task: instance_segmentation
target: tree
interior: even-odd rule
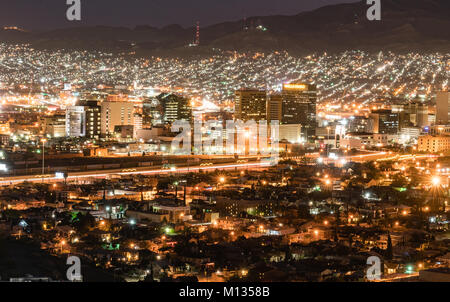
[[[78,212],[73,220],[74,222],[74,227],[81,233],[87,233],[90,229],[95,227],[95,219],[90,213],[86,213],[84,216],[81,212]]]
[[[340,212],[339,205],[337,205],[336,208],[335,213],[336,211],[336,217],[334,233],[334,241],[337,242],[338,242],[338,237],[340,221]]]
[[[387,243],[387,248],[385,252],[386,252],[386,259],[391,260],[392,260],[393,256],[392,243],[391,237],[389,232],[388,234]]]

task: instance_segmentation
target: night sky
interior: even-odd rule
[[[246,16],[260,16],[280,14],[287,15],[294,15],[300,12],[317,8],[326,5],[349,2],[358,2],[354,0],[81,0],[82,8],[82,22],[68,22],[65,17],[67,8],[66,0],[0,0],[0,26],[19,26],[29,30],[38,30],[85,25],[104,25],[132,27],[145,24],[159,27],[170,24],[179,24],[185,27],[191,27],[198,19],[203,26],[226,21],[233,21],[241,19]]]

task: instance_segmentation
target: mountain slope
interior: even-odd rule
[[[351,49],[359,49],[371,51],[387,50],[402,51],[450,51],[450,0],[382,0],[382,21],[368,21],[366,17],[368,6],[365,0],[356,3],[333,5],[291,16],[258,16],[247,19],[245,24],[241,21],[222,23],[206,27],[201,29],[201,46],[194,51],[186,46],[193,41],[194,28],[183,28],[177,25],[170,25],[160,29],[148,26],[139,26],[133,29],[102,26],[92,27],[63,29],[40,33],[27,33],[11,30],[0,30],[0,41],[32,43],[35,48],[81,48],[125,51],[134,50],[140,53],[187,53],[204,52],[214,48],[243,51],[243,50],[258,51],[284,50],[300,53],[315,51],[339,51]]]

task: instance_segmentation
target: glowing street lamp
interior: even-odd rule
[[[61,255],[63,252],[63,246],[66,244],[65,240],[61,240],[60,244],[61,248]]]
[[[432,182],[433,186],[439,186],[441,182],[440,178],[438,176],[434,176],[432,179]]]
[[[225,183],[226,179],[224,176],[221,176],[219,179],[219,183],[218,187],[219,187],[221,183],[223,185]]]

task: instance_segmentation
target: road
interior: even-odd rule
[[[325,164],[333,163],[344,159],[348,162],[352,161],[353,162],[382,161],[402,161],[415,160],[413,159],[419,160],[437,158],[437,155],[425,154],[411,154],[401,155],[390,152],[372,152],[366,151],[366,153],[362,154],[347,156],[340,157],[337,159],[330,158],[326,158],[322,157]],[[321,157],[319,153],[308,153],[306,157],[319,159]],[[302,157],[290,157],[293,159],[299,159]]]
[[[264,168],[271,165],[270,161],[265,161],[241,163],[237,163],[234,160],[234,163],[213,164],[207,166],[199,165],[178,167],[173,169],[167,169],[160,167],[143,167],[128,169],[117,169],[93,171],[75,172],[69,174],[66,181],[80,180],[90,178],[97,178],[101,179],[113,175],[134,175],[138,174],[145,175],[159,174],[176,173],[181,173],[198,172],[201,170],[211,170],[220,169],[224,170],[237,169],[239,170],[252,168],[253,169]],[[55,182],[61,182],[65,180],[51,175],[43,175],[44,177],[37,175],[34,176],[25,176],[5,177],[0,179],[0,186],[4,186],[21,183],[25,181],[30,182],[44,182],[48,183]]]
[[[249,157],[237,161],[230,158],[230,162],[218,164],[211,163],[207,166],[199,165],[195,165],[189,167],[187,163],[172,170],[160,166],[146,167],[140,167],[125,169],[117,169],[75,172],[68,173],[67,181],[80,180],[91,178],[106,178],[112,175],[132,175],[139,174],[146,175],[157,174],[178,173],[197,172],[201,170],[230,169],[246,169],[250,168],[254,169],[267,167],[271,164],[268,159],[260,161],[255,157]],[[411,155],[413,154],[403,155],[393,154],[386,152],[375,152],[371,153],[342,157],[337,159],[324,159],[324,164],[335,163],[343,159],[347,161],[361,162],[370,161],[384,161],[389,160],[404,161],[418,159],[434,158],[437,156],[431,155]],[[17,184],[25,181],[32,182],[62,182],[63,178],[58,178],[54,175],[36,175],[4,177],[0,179],[0,186],[5,186],[13,184]],[[320,157],[319,153],[311,153],[306,157],[316,158]],[[298,159],[301,157],[286,157],[292,159]],[[243,161],[248,161],[245,163],[240,163]],[[215,160],[211,159],[212,163]]]

